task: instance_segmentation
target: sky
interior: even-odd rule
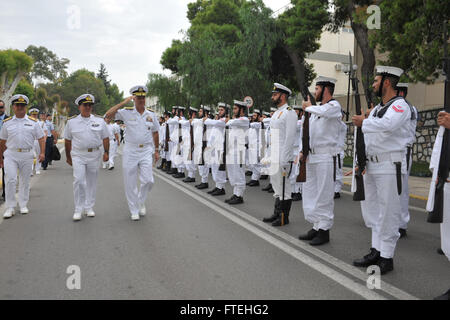
[[[44,46],[61,57],[70,59],[69,73],[81,68],[97,72],[101,63],[105,64],[111,80],[126,94],[133,85],[146,84],[148,73],[161,73],[170,74],[169,70],[163,70],[159,62],[163,51],[171,45],[172,39],[183,39],[182,30],[189,29],[189,22],[186,16],[187,4],[195,0],[42,0],[22,0],[18,1],[0,0],[0,50],[11,48],[25,50],[29,45]],[[264,0],[265,4],[275,11],[289,4],[290,0]]]

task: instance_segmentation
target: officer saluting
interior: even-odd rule
[[[270,133],[271,131],[270,144],[271,155],[270,159],[263,159],[263,164],[271,164],[271,169],[270,176],[272,186],[275,192],[274,197],[276,198],[273,216],[263,219],[264,222],[272,222],[272,226],[282,226],[289,223],[289,212],[292,204],[291,193],[291,186],[288,179],[292,169],[292,163],[294,159],[293,153],[296,135],[297,115],[293,109],[287,105],[288,98],[292,93],[290,89],[278,83],[274,83],[271,100],[278,108],[272,115],[270,123]],[[270,162],[277,156],[279,157],[275,163]]]
[[[101,149],[102,143],[104,148],[103,161],[108,161],[109,155],[109,133],[105,122],[101,117],[91,114],[93,106],[95,102],[95,97],[90,94],[83,94],[75,100],[75,104],[79,106],[80,115],[69,118],[64,131],[66,159],[67,163],[73,167],[74,184],[74,202],[75,206],[73,220],[78,221],[82,219],[83,209],[88,217],[94,217],[95,215],[93,208],[95,204],[95,200],[97,185],[97,178],[102,154]]]
[[[397,96],[396,86],[403,70],[399,68],[386,66],[376,66],[377,73],[373,85],[374,90],[382,99],[381,103],[373,109],[366,120],[364,115],[351,117],[354,125],[363,129],[368,162],[364,177],[365,201],[361,202],[362,213],[367,227],[372,228],[372,245],[369,253],[361,259],[355,260],[353,264],[360,267],[366,267],[377,263],[382,275],[394,269],[393,260],[396,243],[400,236],[399,231],[401,220],[401,206],[400,201],[402,174],[406,174],[406,158],[405,153],[411,113],[409,105],[402,97]]]
[[[123,170],[126,196],[131,214],[131,220],[140,220],[139,215],[146,215],[145,201],[154,183],[152,168],[153,160],[153,153],[155,158],[155,164],[159,159],[159,131],[160,127],[158,119],[155,113],[145,108],[145,97],[148,89],[140,84],[130,89],[132,96],[107,111],[105,117],[110,118],[115,117],[125,123],[127,131],[123,153]],[[134,100],[134,107],[120,108],[131,100]],[[139,173],[140,188],[138,188],[138,167]]]
[[[11,217],[15,214],[16,200],[15,195],[17,180],[17,173],[19,170],[19,201],[20,211],[23,215],[29,213],[27,206],[29,198],[29,184],[34,157],[33,153],[34,141],[37,139],[40,145],[39,162],[44,161],[45,157],[44,153],[45,141],[44,134],[39,125],[37,120],[26,115],[26,107],[29,102],[28,96],[19,94],[12,97],[12,103],[15,116],[3,120],[3,125],[0,132],[0,167],[5,167],[5,178],[6,186],[5,190],[6,202],[6,210],[3,216],[6,219]]]

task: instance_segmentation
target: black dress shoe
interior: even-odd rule
[[[177,178],[185,178],[185,173],[181,173],[181,172],[176,174],[172,177]]]
[[[377,263],[380,269],[380,274],[383,275],[393,270],[394,268],[393,259],[391,258],[386,258],[380,257]]]
[[[213,196],[225,195],[225,191],[222,187],[222,189],[216,188],[217,190],[210,194]]]
[[[263,218],[263,222],[271,223],[278,219],[279,216],[281,212],[280,203],[281,203],[280,198],[276,198],[274,206],[274,211],[272,215],[273,216]]]
[[[107,170],[111,170],[110,171],[114,169],[114,166],[111,167]]]
[[[301,193],[293,193],[292,196],[291,195],[293,201],[301,201],[302,199]]]
[[[319,229],[317,235],[308,243],[313,246],[317,246],[322,245],[329,242],[330,241],[329,236],[329,230],[325,230]]]
[[[224,202],[229,203],[230,201],[235,199],[237,197],[233,194],[230,198],[224,200]]]
[[[270,184],[265,187],[261,189],[263,190],[261,191],[267,191],[271,189],[272,187],[272,185]]]
[[[311,229],[305,234],[299,236],[298,239],[301,240],[305,240],[310,241],[315,238],[318,233],[318,231],[314,229]]]
[[[274,189],[271,187],[268,191],[268,193],[274,193]]]
[[[260,180],[267,180],[268,179],[268,175],[261,175],[260,178]]]
[[[435,298],[433,299],[436,300],[450,300],[450,288],[447,292],[442,295]]]
[[[240,204],[244,202],[243,199],[243,197],[241,197],[235,196],[234,199],[230,199],[230,201],[226,202],[231,205],[237,204]]]
[[[441,248],[439,248],[438,247],[437,252],[439,255],[444,255],[445,254]]]
[[[195,182],[196,181],[195,178],[187,177],[187,178],[183,180],[183,182],[188,183]]]
[[[245,174],[247,176],[251,176],[252,175],[252,171],[246,171]]]
[[[280,211],[279,217],[272,224],[272,226],[283,226],[289,224],[289,213],[291,208],[292,202],[292,198],[288,200],[280,201],[279,207]]]
[[[377,264],[377,263],[380,258],[380,252],[374,248],[371,248],[369,254],[365,255],[362,259],[358,259],[353,261],[353,265],[359,267],[368,267],[368,266]]]
[[[341,196],[342,195],[338,192],[335,192],[334,195],[334,199],[339,199]]]
[[[218,188],[216,187],[214,188],[213,189],[208,191],[207,193],[210,194],[214,193],[217,189],[218,191]]]
[[[198,185],[195,187],[198,189],[205,189],[209,188],[209,187],[208,183],[202,183]]]
[[[251,180],[246,184],[251,187],[255,186],[259,186],[260,184],[258,180]]]
[[[407,230],[402,228],[400,228],[399,231],[400,234],[400,238],[406,237],[407,235]]]

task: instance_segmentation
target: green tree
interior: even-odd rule
[[[30,102],[31,105],[34,99],[35,92],[33,85],[27,79],[23,78],[19,83],[16,88],[13,94],[13,95],[18,94],[23,94],[25,95],[29,98]]]
[[[30,75],[32,79],[41,78],[46,79],[53,82],[60,78],[64,78],[68,75],[66,70],[70,61],[69,59],[65,58],[60,58],[53,52],[42,46],[38,47],[30,44],[24,52],[33,58],[34,62],[32,70]]]
[[[381,13],[381,28],[373,33],[370,38],[374,45],[378,45],[379,51],[388,54],[384,63],[397,66],[405,70],[405,77],[410,81],[433,82],[439,75],[438,71],[442,66],[442,62],[444,43],[443,35],[444,25],[444,21],[450,21],[450,2],[438,0],[394,0],[390,1],[382,1],[380,5]],[[450,29],[450,23],[446,27]]]
[[[186,96],[182,90],[182,81],[178,79],[174,76],[170,77],[160,74],[152,73],[148,75],[147,87],[150,95],[158,97],[158,104],[166,110],[171,110],[171,107],[175,105],[182,106],[188,106],[189,102]]]
[[[31,70],[33,63],[33,59],[23,52],[18,50],[9,49],[0,51],[0,99],[5,101],[6,107],[6,113],[10,113],[10,100],[13,94],[21,79]]]
[[[167,48],[163,53],[160,62],[164,69],[168,69],[172,71],[172,73],[177,73],[178,71],[178,58],[180,57],[183,43],[179,40],[173,40],[172,43],[171,47]]]

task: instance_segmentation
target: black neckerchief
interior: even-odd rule
[[[384,105],[381,102],[380,104],[381,108],[377,110],[373,113],[373,117],[375,117],[382,118],[392,104],[394,102],[400,99],[402,99],[404,98],[400,96],[396,96],[391,99]]]

